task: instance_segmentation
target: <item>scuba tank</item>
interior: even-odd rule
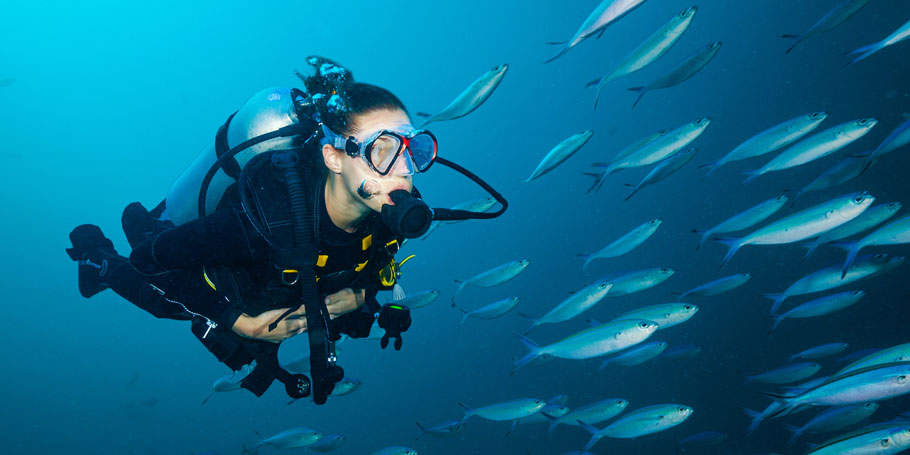
[[[267,88],[253,95],[243,105],[218,132],[212,142],[208,144],[170,188],[165,199],[165,211],[162,217],[180,225],[199,217],[199,198],[206,175],[220,157],[230,149],[250,139],[299,123],[295,100],[298,90],[287,88]],[[209,214],[215,211],[230,186],[236,181],[242,168],[255,156],[266,151],[291,148],[298,138],[278,136],[253,145],[239,152],[215,173],[206,188],[205,213]]]

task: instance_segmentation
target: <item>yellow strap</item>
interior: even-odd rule
[[[417,255],[413,254],[407,257],[399,263],[398,264],[398,268],[399,268],[405,264],[408,261],[416,256]]]
[[[368,262],[368,260],[358,265],[355,269],[356,272],[359,272],[365,268]]]
[[[368,249],[372,246],[372,234],[370,234],[362,239],[362,250],[366,251]]]
[[[327,255],[318,255],[316,265],[318,267],[325,267],[326,263],[327,263],[328,257]]]
[[[217,291],[217,288],[209,278],[206,273],[204,267],[203,270],[203,276],[208,285],[214,290]]]

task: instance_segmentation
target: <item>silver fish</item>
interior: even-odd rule
[[[733,290],[743,285],[751,279],[751,274],[747,273],[742,273],[728,276],[714,280],[710,282],[700,285],[678,295],[680,301],[689,296],[698,296],[703,297],[716,295]]]
[[[809,389],[792,395],[766,394],[783,402],[784,407],[776,412],[780,414],[798,406],[840,406],[882,400],[899,396],[910,393],[910,362],[896,362],[871,366],[833,376],[821,384]]]
[[[578,421],[585,422],[591,424],[598,424],[614,417],[623,412],[629,404],[628,400],[617,398],[609,398],[592,403],[571,411],[564,416],[552,420],[548,432],[548,438],[559,424],[578,425]]]
[[[847,251],[847,255],[842,273],[842,277],[846,275],[848,269],[856,257],[860,250],[868,246],[875,246],[894,245],[910,243],[910,216],[906,216],[889,223],[879,228],[860,239],[856,241],[839,245]]]
[[[910,343],[905,343],[883,349],[877,350],[852,363],[838,371],[835,375],[839,375],[876,365],[897,362],[905,362],[910,361]]]
[[[741,247],[751,244],[758,245],[774,245],[798,242],[821,234],[837,227],[857,217],[873,203],[875,198],[864,192],[858,192],[839,197],[788,216],[772,223],[741,238],[722,238],[716,239],[730,248],[722,262],[721,267],[725,265]]]
[[[663,341],[655,341],[642,344],[603,361],[600,367],[601,371],[609,365],[614,364],[625,366],[633,366],[641,364],[658,357],[669,345]]]
[[[417,450],[404,446],[392,446],[390,447],[384,448],[372,453],[371,455],[418,455]]]
[[[678,425],[685,421],[693,412],[692,407],[674,404],[662,404],[639,409],[625,415],[603,429],[598,429],[581,421],[581,423],[592,435],[584,450],[590,449],[601,437],[622,438],[633,438],[662,431]]]
[[[819,298],[802,304],[782,314],[773,317],[774,321],[770,331],[775,330],[780,323],[785,319],[800,318],[807,318],[827,315],[845,308],[854,304],[861,300],[866,294],[862,291],[848,291]]]
[[[886,254],[867,255],[857,259],[856,263],[851,267],[846,276],[841,276],[842,270],[839,265],[830,266],[807,275],[791,285],[786,290],[779,294],[765,294],[765,297],[774,301],[771,311],[773,315],[779,306],[789,297],[825,291],[849,284],[861,279],[885,273],[903,264],[906,258],[897,256],[893,257]]]
[[[338,434],[328,435],[318,442],[307,447],[308,451],[323,453],[331,452],[336,450],[342,446],[346,440],[345,436]]]
[[[584,271],[593,260],[601,258],[611,258],[626,254],[640,245],[651,236],[653,235],[662,223],[662,219],[653,219],[637,227],[619,238],[600,250],[592,254],[587,254],[581,253],[577,255],[586,259],[582,269]]]
[[[839,430],[863,421],[875,413],[879,406],[877,402],[869,402],[839,407],[830,408],[818,414],[801,427],[786,425],[784,426],[793,434],[788,442],[788,447],[793,445],[804,433],[823,433]]]
[[[239,390],[241,387],[241,382],[253,369],[247,364],[241,370],[225,376],[220,377],[214,381],[210,392],[201,404],[204,405],[212,397],[215,392],[227,392]]]
[[[455,280],[459,286],[452,298],[452,303],[454,307],[455,298],[465,286],[486,287],[492,287],[506,282],[514,278],[526,269],[530,262],[529,260],[517,260],[493,268],[466,280]]]
[[[416,423],[421,431],[415,439],[415,443],[423,434],[429,434],[435,437],[449,437],[455,435],[463,426],[462,421],[448,421],[438,425],[430,427],[425,427],[418,422]]]
[[[612,80],[639,70],[651,64],[665,54],[682,36],[689,27],[698,8],[694,6],[684,10],[672,18],[668,22],[655,32],[628,55],[608,73],[602,77],[589,83],[586,87],[597,85],[594,105],[595,111],[602,90],[606,83]]]
[[[563,55],[582,41],[598,33],[602,34],[609,25],[623,17],[642,4],[646,0],[603,0],[590,14],[569,41],[565,43],[557,43],[565,45],[562,50],[544,63],[549,63]]]
[[[793,199],[793,205],[803,195],[809,192],[818,191],[841,185],[861,175],[868,168],[868,160],[864,157],[859,157],[849,156],[844,158],[797,192]]]
[[[544,423],[550,421],[547,419],[562,417],[571,410],[563,404],[549,403],[537,413],[531,415],[518,420],[517,424],[523,424]]]
[[[495,67],[481,76],[470,85],[440,112],[429,117],[419,128],[423,128],[430,123],[460,118],[471,113],[487,100],[503,79],[509,67],[506,63]]]
[[[822,368],[818,363],[803,362],[786,366],[762,373],[746,377],[746,384],[754,382],[759,382],[771,384],[786,384],[804,380],[814,375]]]
[[[658,324],[660,331],[678,325],[691,319],[699,309],[697,306],[684,303],[668,303],[648,306],[627,312],[619,316],[614,320],[633,319],[641,319],[651,321]]]
[[[601,280],[571,295],[547,313],[539,318],[532,319],[532,324],[526,332],[530,332],[534,328],[544,324],[562,322],[571,319],[588,310],[601,301],[610,291],[613,285],[607,280]]]
[[[267,438],[265,438],[259,435],[260,439],[252,448],[255,449],[267,445],[283,449],[306,447],[320,441],[325,435],[318,431],[310,428],[302,427],[295,427],[281,432]]]
[[[769,128],[754,136],[741,144],[719,160],[705,164],[699,167],[710,167],[705,177],[709,176],[725,164],[734,161],[760,156],[775,151],[792,143],[816,129],[829,115],[825,112],[816,112],[797,117]]]
[[[437,300],[441,293],[439,290],[433,289],[427,289],[410,293],[402,300],[395,301],[396,304],[406,306],[410,309],[422,308]]]
[[[872,425],[848,434],[839,436],[819,446],[815,446],[807,455],[889,455],[903,452],[910,448],[910,426],[903,424],[894,425],[889,423],[888,425]]]
[[[489,420],[496,421],[514,421],[531,415],[541,410],[547,403],[543,400],[532,398],[526,398],[497,403],[482,407],[473,409],[459,402],[458,404],[465,410],[465,415],[460,422],[463,424],[471,417],[476,416]]]
[[[645,94],[654,90],[673,87],[689,79],[703,69],[715,56],[722,46],[722,42],[719,41],[709,44],[687,58],[661,77],[646,86],[632,87],[627,90],[637,92],[638,96],[633,104],[633,109],[638,104]]]
[[[675,274],[675,270],[667,267],[662,267],[658,268],[652,268],[629,272],[614,276],[604,277],[613,283],[609,296],[620,296],[640,292],[655,286],[668,279]]]
[[[593,135],[593,131],[588,130],[574,135],[564,140],[557,145],[546,155],[533,172],[524,182],[529,182],[549,172],[573,155],[589,141]]]
[[[867,169],[878,161],[883,155],[910,144],[910,118],[900,125],[877,147],[865,158],[868,162]]]
[[[802,42],[809,38],[823,33],[830,30],[839,25],[852,16],[867,4],[871,0],[844,0],[812,26],[810,29],[801,35],[782,35],[783,38],[789,38],[796,39],[795,43],[786,51],[789,53]]]
[[[614,156],[613,161],[619,161],[644,147],[659,138],[664,136],[673,130],[667,129],[663,129],[648,135],[637,140],[623,149]]]
[[[910,20],[901,26],[894,32],[882,40],[859,48],[849,53],[852,54],[861,54],[852,61],[848,65],[854,64],[889,46],[910,38]]]
[[[520,299],[516,297],[505,298],[469,312],[460,308],[465,315],[459,324],[463,324],[470,317],[481,319],[492,319],[497,318],[513,310],[518,304]]]
[[[540,346],[523,336],[517,335],[530,351],[526,356],[516,361],[513,371],[539,356],[548,354],[557,357],[567,359],[585,359],[605,355],[622,350],[642,342],[653,334],[659,326],[651,321],[639,320],[622,320],[609,322],[583,331],[546,346]]]
[[[806,349],[789,357],[789,361],[801,359],[816,359],[830,356],[844,351],[849,347],[848,343],[838,342],[834,343],[830,343],[821,345]]]
[[[874,117],[847,122],[815,134],[792,146],[758,169],[743,173],[749,176],[744,183],[749,183],[764,174],[796,167],[821,158],[833,153],[843,148],[864,136],[879,122]]]
[[[619,160],[615,160],[611,163],[595,163],[591,165],[604,169],[601,173],[596,175],[597,179],[595,183],[587,192],[599,190],[607,176],[622,169],[645,166],[659,162],[672,156],[685,148],[700,136],[711,123],[711,119],[706,117],[689,123],[655,139],[642,147]]]
[[[627,186],[634,186],[633,191],[624,200],[628,200],[643,188],[658,182],[668,177],[676,172],[686,165],[690,161],[691,161],[698,152],[698,148],[693,147],[682,151],[662,161],[653,168],[637,185],[627,184]]]
[[[809,249],[803,259],[803,262],[821,245],[843,239],[865,231],[870,228],[876,226],[889,219],[901,209],[902,204],[897,202],[874,205],[852,220],[818,237],[813,241],[802,244]]]
[[[704,231],[696,229],[691,230],[695,233],[701,234],[701,238],[695,250],[698,251],[705,241],[713,235],[718,234],[739,231],[753,226],[763,221],[775,213],[786,204],[788,197],[784,194],[765,201],[736,215],[713,227]]]

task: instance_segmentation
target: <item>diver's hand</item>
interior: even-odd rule
[[[255,317],[243,314],[239,317],[232,328],[234,332],[244,337],[278,343],[306,331],[307,323],[305,316],[305,308],[302,306],[297,310],[278,323],[274,330],[269,331],[269,325],[288,310],[288,308],[277,309],[264,312]]]
[[[346,288],[325,297],[325,303],[332,319],[345,314],[356,310],[363,306],[365,301],[365,289],[356,289]]]

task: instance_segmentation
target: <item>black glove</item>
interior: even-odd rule
[[[382,350],[388,346],[390,338],[395,338],[394,346],[396,350],[400,350],[402,346],[402,342],[401,333],[408,330],[411,324],[411,320],[409,308],[403,305],[391,304],[384,304],[379,314],[378,321],[379,327],[385,330],[386,332],[381,339],[380,343]]]

